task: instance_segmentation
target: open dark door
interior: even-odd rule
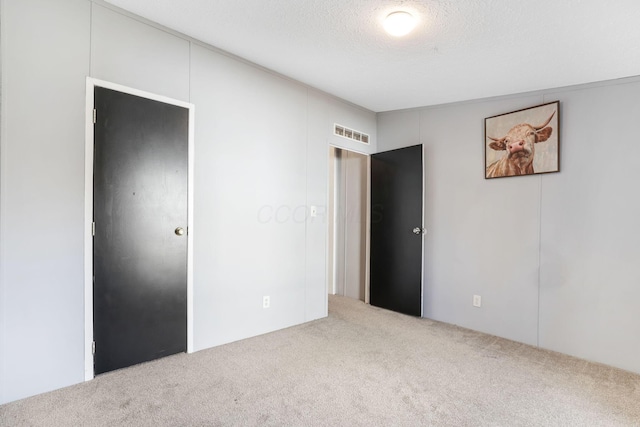
[[[419,145],[371,155],[371,221],[370,244],[370,303],[376,306],[411,315],[422,316],[422,289],[423,175],[422,145]]]
[[[101,373],[185,351],[187,343],[187,237],[188,131],[189,109],[96,86],[95,94],[96,123],[94,127],[94,220],[95,224],[94,247],[94,310],[95,374]]]

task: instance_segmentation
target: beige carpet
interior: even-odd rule
[[[341,297],[330,297],[330,317],[299,326],[189,355],[183,354],[102,375],[90,382],[0,406],[0,426],[70,426],[358,426],[640,426],[640,376],[626,372],[449,325],[390,312]]]

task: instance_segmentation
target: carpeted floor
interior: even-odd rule
[[[102,375],[89,382],[0,406],[0,426],[328,426],[640,426],[640,376],[623,371],[441,323],[406,316],[369,306],[351,299],[330,296],[328,318],[189,355],[182,354]]]

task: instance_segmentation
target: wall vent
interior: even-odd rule
[[[369,135],[364,133],[338,124],[334,124],[334,134],[341,137],[360,142],[365,144],[369,144],[370,139]]]

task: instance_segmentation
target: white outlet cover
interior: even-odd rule
[[[473,306],[476,307],[481,307],[481,296],[477,295],[474,295],[473,298]]]

